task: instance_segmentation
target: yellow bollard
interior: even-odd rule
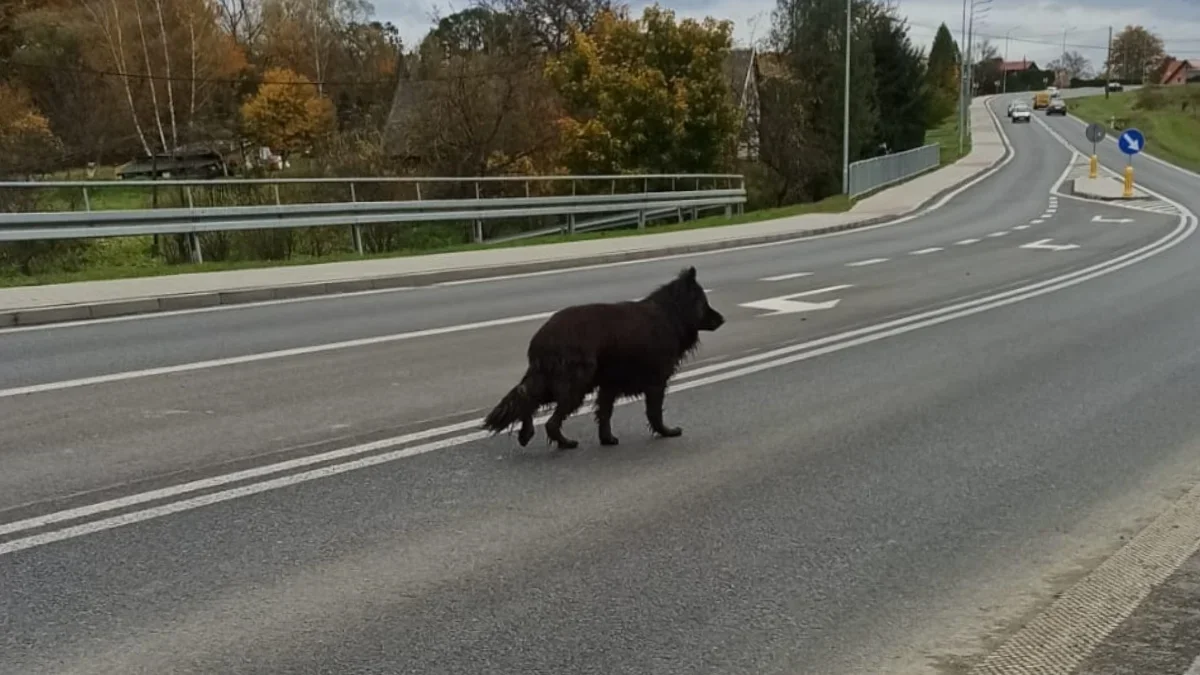
[[[1133,167],[1130,165],[1126,167],[1124,177],[1124,188],[1123,197],[1128,200],[1134,196],[1134,192],[1133,188],[1134,184],[1134,172]]]
[[[1089,174],[1089,179],[1097,179],[1098,175],[1098,157],[1094,154],[1090,157]]]

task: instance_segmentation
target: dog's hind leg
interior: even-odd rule
[[[612,446],[618,445],[619,439],[612,434],[611,422],[618,393],[612,389],[601,387],[597,396],[596,419],[599,429],[599,438],[601,445]]]
[[[666,386],[650,386],[645,393],[645,407],[647,419],[652,430],[657,434],[664,437],[677,437],[682,435],[682,429],[678,427],[667,427],[663,420],[663,407],[665,400]]]
[[[578,442],[563,435],[561,429],[562,425],[566,418],[572,415],[582,404],[588,392],[577,389],[572,389],[567,391],[560,392],[557,397],[556,407],[550,419],[546,422],[545,427],[548,437],[557,444],[560,450],[573,449],[578,447]]]

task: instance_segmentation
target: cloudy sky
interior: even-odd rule
[[[977,34],[989,38],[1003,55],[1007,36],[1008,59],[1015,60],[1025,57],[1043,64],[1062,53],[1065,30],[1066,49],[1080,52],[1097,66],[1103,62],[1109,25],[1118,31],[1127,24],[1140,24],[1155,32],[1165,40],[1168,53],[1200,59],[1200,0],[990,0],[990,8],[976,18]],[[661,5],[675,9],[678,14],[699,18],[708,15],[734,20],[736,28],[735,38],[743,43],[767,33],[775,0],[660,0]],[[398,25],[407,44],[414,44],[428,29],[433,12],[445,15],[467,6],[469,0],[373,0],[378,18]],[[945,22],[958,40],[961,27],[963,0],[893,0],[908,19],[913,39],[927,47],[940,23]],[[649,4],[644,0],[631,0],[634,8]]]

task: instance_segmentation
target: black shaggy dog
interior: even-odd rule
[[[557,312],[533,335],[527,351],[528,368],[521,382],[507,393],[486,418],[483,427],[496,435],[520,420],[519,443],[525,447],[534,435],[533,417],[542,405],[555,404],[555,410],[545,426],[547,434],[560,450],[578,447],[578,442],[562,435],[563,421],[581,406],[588,394],[598,389],[596,415],[601,445],[616,445],[618,440],[611,431],[611,419],[617,398],[644,395],[646,415],[652,430],[662,437],[679,437],[683,430],[664,425],[663,406],[667,383],[683,360],[698,347],[699,331],[716,331],[724,322],[724,317],[709,305],[705,292],[696,279],[696,268],[690,267],[640,301],[573,305]]]

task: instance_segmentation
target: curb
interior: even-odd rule
[[[919,215],[932,204],[1005,160],[1014,150],[1005,143],[1005,152],[993,162],[932,195],[908,211],[797,232],[737,238],[692,244],[536,262],[402,274],[389,276],[172,295],[124,300],[42,307],[31,309],[0,312],[0,328],[81,321],[124,316],[330,295],[413,286],[428,286],[446,282],[485,278],[493,276],[539,272],[696,253],[763,244],[782,243],[861,228]],[[913,177],[924,176],[946,167],[940,167]]]

